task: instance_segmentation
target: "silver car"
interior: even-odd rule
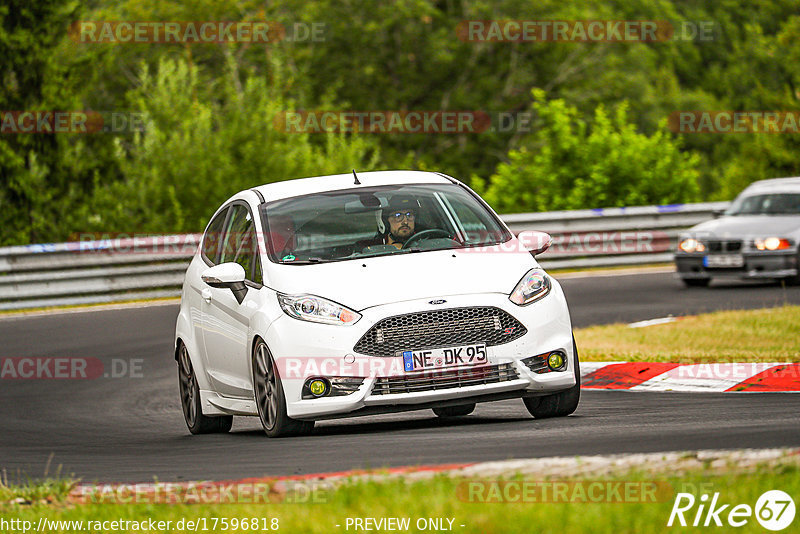
[[[800,257],[797,252],[800,239],[800,177],[764,180],[755,182],[746,188],[719,218],[698,224],[681,234],[675,256],[677,275],[689,287],[707,286],[713,278],[768,279],[782,279],[793,284],[800,283]]]

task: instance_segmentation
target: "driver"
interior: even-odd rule
[[[382,245],[389,245],[401,249],[403,245],[417,230],[416,221],[421,205],[417,198],[407,194],[396,194],[390,198],[388,205],[381,212],[378,233],[371,239],[356,243],[359,249]]]
[[[383,244],[392,245],[399,249],[402,248],[403,244],[415,233],[416,227],[416,217],[420,207],[419,201],[415,198],[409,195],[400,194],[392,197],[387,207],[383,210],[382,217],[386,229],[383,238]]]

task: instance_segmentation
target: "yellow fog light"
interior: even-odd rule
[[[565,366],[565,359],[563,353],[559,352],[554,352],[549,355],[547,360],[548,366],[551,370],[556,371],[562,370]]]
[[[324,395],[327,391],[327,384],[324,380],[320,379],[315,379],[310,382],[308,386],[311,393],[316,397],[320,397]]]

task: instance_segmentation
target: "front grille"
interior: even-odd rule
[[[420,312],[395,316],[383,319],[377,323],[356,343],[353,350],[365,355],[392,357],[405,350],[419,350],[447,346],[456,346],[474,343],[484,343],[489,346],[504,344],[517,339],[527,333],[527,329],[507,312],[495,307],[469,307]]]
[[[714,253],[737,252],[741,251],[742,247],[742,241],[738,240],[724,241],[717,240],[715,241],[707,241],[707,247],[710,253]]]
[[[462,369],[429,371],[398,377],[386,377],[378,378],[373,389],[373,394],[378,395],[418,392],[480,385],[510,381],[519,378],[518,374],[512,363],[503,363],[501,364]]]

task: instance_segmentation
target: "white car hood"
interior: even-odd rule
[[[538,264],[529,252],[487,252],[476,249],[462,249],[424,252],[349,260],[315,265],[284,265],[272,264],[268,276],[267,284],[277,291],[288,294],[311,294],[326,298],[358,311],[374,306],[402,301],[471,293],[498,293],[509,294],[525,273]]]
[[[740,215],[738,216],[728,216],[700,223],[692,228],[690,232],[701,233],[706,233],[712,236],[725,238],[766,237],[772,236],[783,237],[790,237],[800,230],[800,216],[741,215]]]

